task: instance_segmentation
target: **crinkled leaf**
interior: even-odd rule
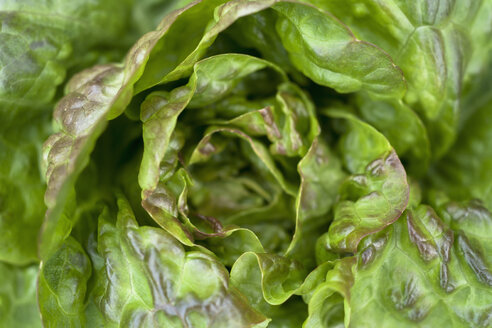
[[[352,175],[347,178],[339,188],[339,198],[334,210],[334,220],[330,226],[329,230],[318,243],[318,247],[322,247],[341,252],[354,252],[361,239],[367,235],[381,230],[398,219],[407,205],[409,194],[409,189],[405,171],[396,153],[384,136],[367,124],[346,113],[338,111],[329,111],[328,113],[331,117],[347,119],[349,123],[349,129],[340,141],[340,146],[346,167]]]
[[[301,285],[305,277],[302,267],[299,264],[284,257],[264,253],[264,254],[245,253],[235,263],[231,271],[231,278],[234,285],[244,293],[248,294],[246,287],[250,280],[249,284],[258,282],[257,278],[259,274],[251,272],[259,269],[261,276],[261,287],[264,299],[270,304],[274,305],[278,305],[286,301]]]
[[[41,107],[48,105],[66,67],[82,67],[97,59],[101,64],[78,74],[66,87],[67,94],[55,110],[56,133],[45,144],[45,168],[48,185],[45,200],[48,208],[41,234],[38,297],[44,326],[284,327],[435,326],[490,326],[491,294],[490,226],[487,149],[489,96],[486,87],[490,78],[490,0],[436,1],[377,0],[287,1],[277,0],[139,1],[122,3],[108,22],[108,29],[91,38],[92,20],[99,25],[105,16],[84,8],[105,8],[110,0],[80,6],[79,0],[70,5],[62,3],[35,38],[58,26],[75,7],[90,22],[79,31],[53,43],[60,55],[45,68],[52,81],[43,84],[43,73],[26,64],[15,71],[7,64],[1,73],[17,77],[31,68],[39,80],[6,80],[6,90],[34,83],[18,104],[31,104],[35,93]],[[0,259],[23,264],[35,259],[32,241],[20,247],[9,244],[26,230],[33,231],[35,215],[44,208],[32,200],[39,188],[22,189],[39,182],[33,164],[39,155],[38,139],[48,131],[28,123],[38,114],[20,116],[16,109],[5,119],[0,158],[0,202],[9,212],[0,219],[6,232]],[[171,8],[181,8],[164,18],[158,28],[140,38],[121,64],[105,64],[134,34],[124,26],[146,29]],[[16,35],[33,31],[24,19],[32,14],[5,16],[1,30],[18,28]],[[27,54],[38,64],[58,53],[31,43]],[[16,61],[8,53],[27,49],[21,40],[7,38],[7,52],[0,52],[0,61]],[[45,9],[57,6],[57,1],[35,3]],[[24,215],[18,226],[10,227],[17,213]],[[419,203],[431,202],[439,213]],[[122,27],[114,31],[113,20]],[[443,191],[458,201],[451,202]],[[131,14],[125,5],[135,6]],[[71,45],[77,54],[69,56]]]
[[[292,297],[293,294],[307,293],[315,279],[309,279],[309,283],[303,283],[306,274],[302,267],[296,262],[284,257],[265,253],[244,253],[236,262],[231,270],[231,283],[235,286],[243,293],[254,308],[268,316],[273,320],[268,325],[273,327],[300,326],[306,314],[306,305],[296,296]]]
[[[468,274],[474,274],[479,281],[492,287],[492,260],[489,255],[492,251],[492,244],[490,240],[492,225],[492,214],[478,199],[465,202],[448,202],[442,205],[439,212],[443,219],[456,232],[456,238],[460,249],[459,253],[462,266],[466,268]]]
[[[138,40],[126,57],[123,64],[111,64],[95,67],[82,72],[72,78],[67,88],[68,94],[58,103],[54,114],[61,131],[51,136],[45,144],[44,149],[45,155],[47,188],[45,199],[48,209],[42,229],[40,251],[41,258],[47,256],[66,236],[70,231],[71,225],[69,221],[61,231],[56,231],[58,222],[65,206],[66,196],[70,191],[77,177],[85,166],[96,141],[103,131],[109,119],[115,118],[122,113],[133,95],[133,86],[142,74],[151,51],[156,44],[166,33],[169,27],[178,16],[185,11],[186,8],[174,12],[165,18],[157,30],[148,33]]]
[[[319,274],[325,273],[324,281],[315,288],[309,300],[309,314],[303,326],[307,328],[322,327],[339,327],[346,326],[347,318],[344,311],[344,298],[348,303],[352,298],[350,289],[354,283],[354,279],[352,276],[353,268],[356,261],[352,258],[348,258],[334,263],[326,262],[333,269],[326,271],[325,267]]]
[[[143,131],[145,149],[139,178],[143,193],[143,205],[158,223],[187,245],[192,245],[194,232],[204,235],[188,220],[187,199],[188,187],[191,183],[190,179],[183,170],[179,171],[182,178],[172,174],[178,164],[182,144],[179,130],[175,130],[176,121],[178,117],[188,104],[192,108],[199,106],[205,106],[226,96],[245,77],[257,71],[268,67],[274,70],[285,80],[283,73],[277,68],[268,62],[243,55],[227,54],[208,58],[197,63],[194,68],[194,72],[186,86],[177,88],[170,93],[157,92],[149,95],[142,106],[141,118],[144,122]],[[229,132],[245,140],[250,146],[262,169],[269,171],[285,190],[292,194],[296,191],[286,182],[276,167],[270,155],[264,146],[239,130],[230,128],[217,128],[217,132]],[[198,162],[205,161],[216,151],[210,140],[215,132],[211,130],[198,144],[196,149],[191,156],[188,165]],[[234,228],[219,229],[222,231],[212,231],[218,235],[229,234]],[[184,224],[180,222],[178,212],[186,219]],[[212,213],[203,213],[205,218]],[[307,112],[303,115],[308,117]],[[225,202],[224,208],[228,206]]]
[[[23,264],[34,261],[37,257],[37,249],[36,234],[40,227],[46,207],[42,204],[44,189],[44,183],[40,169],[40,148],[51,132],[50,125],[50,115],[54,99],[67,73],[72,74],[71,70],[120,57],[126,46],[134,40],[123,38],[127,33],[129,26],[125,19],[132,5],[131,1],[120,1],[110,0],[92,1],[80,0],[68,1],[23,0],[19,1],[7,0],[2,2],[0,12],[0,112],[2,119],[0,126],[2,133],[0,144],[0,177],[1,183],[0,228],[4,233],[0,240],[0,259],[12,263]]]
[[[51,313],[47,307],[41,307],[46,326],[50,326],[70,319],[70,309],[80,309],[79,305],[85,305],[84,291],[76,293],[68,289],[78,288],[87,289],[88,304],[85,308],[85,316],[88,325],[93,326],[170,326],[174,327],[199,326],[229,327],[233,324],[243,327],[266,327],[267,319],[251,308],[241,294],[229,284],[227,270],[212,256],[196,250],[187,250],[175,239],[160,228],[144,227],[138,226],[127,201],[120,197],[118,201],[118,214],[115,224],[111,212],[106,208],[99,218],[98,236],[89,245],[90,262],[77,243],[69,238],[66,242],[69,246],[52,255],[43,266],[43,273],[40,287],[42,291],[41,298],[50,292],[56,295],[57,305],[65,311]],[[87,263],[92,263],[93,270],[92,284],[87,284],[88,272]],[[51,288],[44,288],[46,282]],[[42,302],[48,306],[50,302]]]
[[[226,54],[208,58],[194,65],[194,72],[186,86],[175,89],[170,94],[159,92],[150,94],[142,105],[141,118],[143,122],[144,154],[139,178],[139,182],[144,192],[151,191],[155,188],[161,174],[160,169],[161,163],[168,148],[178,117],[188,104],[196,107],[207,105],[223,97],[244,77],[254,72],[267,67],[277,68],[265,61],[250,56],[231,54]]]
[[[338,274],[345,272],[344,282],[345,290],[338,302],[331,302],[333,291],[319,288],[310,300],[310,320],[327,317],[343,304],[345,315],[345,326],[352,327],[405,327],[446,325],[452,327],[486,327],[490,325],[491,295],[490,267],[486,266],[489,260],[482,247],[488,247],[486,241],[478,239],[467,231],[453,230],[428,206],[422,205],[405,212],[403,217],[380,234],[374,235],[364,240],[356,257],[338,260],[339,265],[350,262],[356,264],[350,272],[338,270]],[[477,211],[477,207],[465,205],[458,208],[451,203],[448,208],[453,225],[458,221],[481,222],[479,227],[490,230],[490,213],[483,209]],[[336,274],[329,270],[325,284],[337,282]],[[331,327],[332,323],[328,321],[316,327]],[[316,298],[331,300],[321,304]],[[384,318],[383,320],[367,320],[375,317]]]

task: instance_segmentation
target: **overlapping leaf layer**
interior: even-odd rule
[[[133,1],[21,1],[0,3],[0,111],[5,118],[1,123],[0,159],[0,271],[6,278],[0,285],[0,326],[100,327],[492,327],[492,95],[486,86],[492,84],[492,1],[364,0],[273,0]],[[54,124],[50,126],[48,116],[55,101]],[[122,49],[135,42],[122,60]],[[136,42],[131,36],[145,32]]]

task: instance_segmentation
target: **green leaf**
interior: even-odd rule
[[[40,310],[45,327],[57,327],[61,326],[78,327],[83,327],[86,323],[83,316],[84,310],[84,300],[87,289],[87,283],[91,275],[91,266],[89,258],[78,242],[72,238],[67,238],[63,244],[46,262],[42,262],[40,272],[38,284],[38,301],[40,305]]]
[[[492,262],[489,255],[492,250],[490,239],[490,233],[492,229],[492,216],[489,210],[478,200],[464,202],[455,202],[451,201],[442,205],[438,210],[443,219],[456,232],[456,237],[460,251],[458,252],[462,266],[466,268],[466,272],[470,275],[474,275],[477,280],[492,287]]]
[[[490,171],[492,167],[492,118],[490,114],[492,107],[492,102],[489,103],[477,110],[468,120],[461,130],[457,141],[448,154],[431,173],[430,177],[436,187],[443,189],[454,199],[465,200],[472,198],[478,198],[483,200],[487,208],[492,209],[492,187],[490,183]]]
[[[491,0],[375,0],[218,0],[66,1],[5,0],[0,11],[0,113],[4,118],[0,123],[0,271],[8,278],[0,287],[0,310],[6,326],[147,327],[377,327],[491,326],[492,292],[490,168],[490,79],[492,75]],[[121,52],[141,32],[147,31],[119,62]],[[59,97],[51,128],[46,113]],[[32,288],[37,277],[37,311]],[[45,207],[40,200],[45,180],[46,184]],[[25,266],[40,259],[39,268]],[[65,85],[62,80],[80,71]]]
[[[37,236],[45,209],[43,204],[44,182],[40,168],[41,148],[43,143],[52,131],[50,127],[51,108],[64,80],[66,75],[71,75],[73,69],[78,70],[85,65],[92,65],[96,62],[103,62],[121,55],[123,48],[133,41],[124,38],[129,27],[125,19],[131,7],[131,2],[110,0],[93,1],[77,0],[68,2],[60,1],[8,0],[2,2],[0,13],[1,30],[0,38],[0,113],[3,119],[0,125],[2,136],[0,143],[0,203],[0,229],[5,232],[0,239],[0,260],[18,264],[25,264],[37,260]]]
[[[198,62],[194,67],[194,72],[186,86],[175,89],[169,93],[159,92],[151,93],[142,104],[141,118],[143,122],[144,153],[140,170],[139,181],[142,188],[143,205],[157,222],[181,241],[189,246],[193,245],[193,233],[204,234],[189,220],[187,211],[180,208],[179,201],[185,206],[190,178],[182,171],[178,171],[181,178],[173,173],[178,164],[178,154],[182,145],[179,130],[175,130],[176,122],[178,117],[188,104],[192,108],[200,106],[205,106],[226,96],[246,77],[265,68],[270,68],[285,81],[285,74],[275,66],[265,61],[248,56],[235,54],[226,54],[211,57]],[[209,139],[217,132],[235,135],[245,140],[249,144],[259,166],[265,171],[267,175],[271,174],[285,190],[291,194],[295,193],[295,188],[284,179],[267,150],[263,145],[239,130],[230,128],[211,128],[199,142],[189,159],[188,165],[207,160],[213,153],[209,153],[202,149],[213,147]],[[212,231],[222,236],[225,233],[229,234],[237,228],[230,227],[220,231]],[[178,219],[178,212],[185,218],[184,226]],[[285,87],[285,93],[290,89]],[[201,213],[207,215],[212,213]]]
[[[16,326],[33,328],[42,327],[37,305],[36,302],[36,280],[38,272],[38,265],[22,267],[17,267],[4,263],[0,262],[0,272],[2,279],[0,283],[0,316],[2,319],[0,323],[1,328],[18,327]]]
[[[182,8],[190,4],[194,0],[170,0],[163,2],[159,0],[141,0],[139,1],[135,1],[131,13],[134,25],[136,26],[136,31],[141,35],[152,30],[157,26],[164,16],[175,10]]]
[[[299,297],[290,297],[295,293],[308,290],[307,284],[302,282],[306,274],[302,267],[296,262],[280,256],[269,254],[244,253],[236,262],[231,270],[231,283],[243,293],[254,308],[269,316],[272,320],[269,325],[273,327],[287,327],[300,325],[306,314],[306,305],[300,301]]]
[[[348,258],[334,263],[326,262],[327,266],[334,268],[325,273],[325,268],[318,273],[325,274],[325,280],[315,288],[309,300],[309,314],[303,326],[307,328],[316,327],[340,327],[347,326],[347,317],[344,312],[344,297],[347,301],[351,301],[350,289],[354,283],[354,279],[352,276],[352,271],[356,261],[352,258]]]
[[[206,149],[210,143],[210,139],[214,134],[219,133],[229,136],[237,137],[245,141],[250,148],[252,152],[257,159],[255,164],[259,166],[260,170],[267,172],[269,172],[286,193],[291,195],[295,195],[296,186],[285,179],[281,171],[277,167],[272,156],[270,154],[265,146],[261,143],[250,137],[242,131],[235,129],[223,127],[216,127],[212,126],[208,130],[205,135],[200,141],[192,153],[189,164],[193,164],[208,158],[211,154],[207,153]]]
[[[36,113],[14,120],[18,124],[13,124],[9,127],[1,128],[2,134],[0,138],[0,229],[3,233],[0,239],[0,261],[21,265],[36,261],[37,257],[37,237],[43,214],[46,208],[43,202],[44,187],[41,170],[39,166],[41,155],[42,141],[46,138],[50,131],[48,115],[41,113]],[[38,121],[39,123],[31,124],[32,121]]]
[[[212,256],[195,249],[186,249],[175,239],[160,228],[138,226],[128,202],[119,195],[116,223],[110,210],[105,209],[99,218],[98,236],[89,243],[89,259],[78,243],[71,239],[67,239],[65,244],[44,263],[40,283],[40,300],[45,326],[57,326],[63,322],[71,322],[75,326],[84,326],[84,320],[91,326],[118,326],[151,325],[179,327],[191,326],[196,327],[208,326],[221,327],[228,327],[233,324],[243,327],[266,327],[267,319],[251,308],[241,294],[233,287],[229,285],[227,270]],[[92,264],[93,272],[90,283],[88,283]]]
[[[283,257],[270,254],[263,254],[245,253],[235,263],[231,271],[231,279],[236,287],[246,294],[254,292],[246,290],[247,282],[253,283],[258,274],[253,274],[251,271],[259,268],[261,275],[261,287],[263,296],[266,302],[273,305],[278,305],[284,303],[289,297],[293,295],[302,284],[305,274],[300,266],[295,262]]]
[[[441,30],[430,27],[419,27],[409,38],[400,58],[402,69],[409,81],[409,91],[405,100],[420,113],[427,125],[433,148],[433,154],[435,158],[441,157],[454,141],[459,109],[459,95],[466,59],[466,51],[468,46],[466,36],[458,29],[451,27]],[[415,70],[415,66],[425,67],[425,70],[429,76],[424,76]]]
[[[314,253],[315,241],[319,235],[319,230],[324,228],[331,218],[328,213],[332,206],[335,204],[338,192],[338,188],[345,177],[346,173],[342,169],[340,160],[329,149],[321,137],[317,137],[313,142],[307,154],[298,164],[298,170],[301,177],[301,182],[296,201],[296,229],[291,243],[286,254],[292,256],[302,262],[308,267],[314,266],[312,253]]]
[[[107,121],[120,115],[129,103],[133,94],[133,86],[142,74],[151,51],[157,43],[166,33],[169,27],[185,9],[181,9],[170,14],[156,30],[148,33],[139,39],[127,55],[123,64],[110,64],[93,67],[78,74],[72,78],[67,87],[68,94],[58,103],[54,114],[61,131],[50,136],[44,147],[46,171],[47,188],[45,199],[48,209],[42,228],[41,237],[40,253],[41,259],[49,255],[66,237],[72,227],[69,219],[61,231],[57,223],[60,219],[69,193],[82,169],[87,165],[88,157],[94,146],[97,139],[105,129]]]
[[[267,9],[257,13],[246,16],[239,19],[229,28],[224,32],[241,45],[248,48],[254,48],[258,50],[265,59],[278,65],[288,73],[297,73],[298,77],[300,75],[289,59],[288,53],[284,47],[276,30],[271,28],[276,23],[277,15],[274,10]]]
[[[311,2],[329,11],[344,22],[362,39],[376,44],[389,53],[402,71],[408,84],[408,91],[405,95],[404,102],[417,112],[425,124],[431,141],[433,158],[437,159],[443,156],[455,139],[460,107],[460,97],[466,66],[471,55],[472,45],[476,40],[477,48],[485,49],[482,39],[488,34],[482,32],[485,18],[476,17],[482,1],[441,1],[437,2],[418,0],[412,2],[386,0],[377,2],[368,0],[330,1],[315,0]],[[476,21],[478,39],[470,35],[468,27]],[[481,49],[476,59],[484,55]],[[488,7],[484,3],[484,12]]]
[[[125,1],[106,0],[95,2],[78,0],[68,3],[61,1],[40,1],[26,0],[16,1],[8,0],[2,4],[0,16],[2,23],[2,29],[0,36],[2,47],[0,58],[0,104],[8,104],[15,108],[10,108],[11,115],[19,107],[29,110],[38,109],[52,101],[57,88],[64,80],[66,69],[80,61],[93,49],[99,45],[109,43],[114,46],[119,45],[114,40],[124,35],[126,25],[124,19],[130,9],[129,2]]]
[[[353,92],[364,89],[374,93],[390,96],[401,97],[405,91],[405,81],[401,72],[386,53],[372,44],[357,39],[350,30],[333,16],[314,7],[295,3],[279,3],[274,7],[280,16],[276,24],[277,32],[289,54],[292,62],[297,68],[316,83],[331,87],[341,93]]]
[[[265,61],[249,56],[233,54],[226,54],[208,58],[197,63],[194,67],[194,72],[186,86],[175,89],[170,93],[159,92],[150,94],[142,105],[141,118],[143,122],[144,154],[140,171],[139,182],[144,192],[152,191],[159,180],[160,173],[159,168],[166,152],[178,117],[188,104],[195,107],[205,106],[222,98],[230,92],[233,87],[239,83],[242,78],[266,67],[271,67],[283,74],[279,69]]]
[[[440,219],[431,207],[423,205],[406,211],[402,218],[379,234],[370,236],[363,241],[356,256],[338,260],[334,271],[327,272],[326,281],[315,292],[309,303],[310,315],[306,324],[311,321],[319,323],[320,318],[329,318],[336,308],[343,305],[345,314],[345,326],[356,327],[362,325],[366,327],[405,327],[446,325],[452,327],[485,327],[490,325],[490,308],[491,296],[490,263],[483,248],[488,246],[487,242],[456,223],[466,219],[473,228],[478,230],[474,223],[480,222],[480,229],[491,230],[490,212],[473,204],[467,205],[457,205],[451,202],[446,209],[453,226],[461,230],[454,230]],[[332,322],[327,320],[324,324],[318,324],[317,327],[333,327]],[[342,292],[329,285],[341,283],[344,288]],[[350,270],[341,270],[342,266],[353,265],[349,263],[355,264]],[[339,292],[338,302],[332,298],[334,291]],[[382,318],[379,320],[368,320],[368,318]],[[344,275],[341,281],[339,275]]]
[[[271,6],[276,0],[259,1],[237,0],[227,2],[223,0],[212,0],[199,3],[189,9],[181,20],[177,20],[171,27],[167,38],[163,38],[156,46],[152,53],[146,70],[136,86],[138,92],[158,84],[174,81],[189,75],[194,65],[205,53],[215,40],[218,34],[222,32],[239,18],[262,10]],[[182,39],[182,33],[186,33],[188,37],[187,42],[183,44]],[[167,60],[161,60],[162,56],[167,54]],[[174,56],[168,56],[171,52]]]
[[[350,125],[348,132],[340,139],[340,146],[346,167],[352,175],[347,178],[340,187],[338,200],[334,210],[334,220],[330,226],[329,231],[318,241],[319,247],[340,252],[356,252],[358,242],[367,235],[380,231],[399,218],[407,205],[409,196],[409,190],[405,170],[394,150],[384,136],[369,125],[344,112],[338,111],[328,111],[327,114],[335,118],[347,119]]]
[[[400,100],[388,100],[378,99],[360,93],[357,102],[358,108],[361,118],[370,124],[385,136],[394,148],[400,158],[407,163],[406,170],[411,174],[418,176],[422,176],[427,170],[429,166],[431,158],[431,153],[429,137],[426,129],[423,123],[416,113],[404,103]]]

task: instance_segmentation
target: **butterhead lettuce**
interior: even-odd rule
[[[75,1],[19,1],[0,2],[0,132],[0,276],[0,327],[437,327],[492,327],[492,92],[492,1],[319,0]]]

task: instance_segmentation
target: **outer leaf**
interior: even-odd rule
[[[292,3],[282,3],[275,5],[275,9],[280,15],[276,25],[277,31],[295,66],[302,72],[318,84],[328,86],[342,93],[353,92],[362,89],[366,89],[371,92],[399,97],[405,92],[405,81],[401,72],[388,55],[373,45],[357,39],[348,28],[334,17],[314,7]]]
[[[0,143],[0,199],[0,229],[4,232],[0,240],[0,260],[23,265],[37,259],[37,234],[42,222],[42,216],[46,209],[43,203],[44,183],[39,165],[41,144],[51,133],[49,114],[56,91],[64,80],[67,70],[93,64],[96,60],[103,61],[119,55],[126,42],[121,36],[126,34],[128,27],[125,18],[131,6],[131,1],[102,0],[96,1],[76,0],[72,1],[18,0],[4,0],[0,6],[0,114],[2,118],[0,129],[2,136]],[[99,49],[99,45],[104,45],[104,49]]]
[[[484,207],[480,201],[476,200],[465,202],[448,202],[441,207],[439,211],[443,219],[456,233],[457,242],[460,249],[458,253],[462,267],[465,267],[468,274],[473,275],[482,283],[492,287],[492,259],[490,255],[492,251],[492,244],[490,240],[492,225],[492,216],[490,211]]]
[[[33,328],[41,327],[41,323],[36,302],[36,279],[38,271],[38,265],[23,267],[16,267],[0,262],[0,272],[2,279],[0,283],[0,316],[2,319],[0,323],[0,327],[5,328],[16,327],[16,326]]]
[[[243,327],[266,326],[265,318],[250,308],[240,294],[229,284],[225,268],[209,255],[195,251],[186,251],[176,240],[161,229],[146,227],[138,228],[126,203],[120,199],[119,204],[120,210],[116,227],[107,222],[105,218],[101,216],[98,241],[98,256],[93,255],[94,262],[102,264],[96,275],[97,283],[92,292],[93,297],[109,324],[116,323],[127,326],[132,326],[138,323],[155,326],[169,325],[178,327],[193,326],[229,327],[232,323]]]
[[[22,265],[37,260],[37,236],[45,207],[43,201],[44,186],[42,182],[39,164],[42,142],[49,132],[48,115],[39,113],[28,115],[24,118],[18,117],[12,125],[3,129],[0,127],[1,134],[0,139],[0,229],[3,233],[0,238],[0,261]],[[33,120],[40,123],[32,124]]]
[[[111,43],[117,45],[114,40],[124,34],[126,28],[124,19],[130,6],[128,1],[105,0],[94,2],[76,0],[69,3],[61,1],[7,0],[2,2],[0,17],[2,24],[2,30],[0,36],[2,47],[0,54],[0,104],[8,104],[11,115],[21,108],[25,110],[39,110],[42,106],[50,103],[55,93],[57,86],[63,82],[66,69],[81,60],[88,54],[90,50],[99,44]]]
[[[38,300],[43,321],[45,327],[58,327],[62,326],[71,327],[84,327],[86,323],[83,315],[84,311],[84,299],[87,289],[86,285],[91,275],[91,267],[89,259],[85,252],[77,241],[72,238],[68,238],[60,248],[47,261],[42,263],[40,273],[38,284]]]
[[[455,139],[460,105],[459,100],[465,68],[471,52],[470,44],[474,40],[469,38],[466,28],[472,24],[482,1],[426,1],[422,0],[408,1],[337,0],[333,1],[313,0],[313,3],[331,12],[353,29],[356,35],[383,48],[394,58],[395,62],[402,70],[408,83],[408,91],[404,98],[406,103],[419,113],[427,128],[431,140],[434,158],[442,157]]]
[[[66,199],[78,175],[87,164],[88,157],[94,146],[95,142],[104,129],[108,120],[116,117],[121,114],[133,95],[133,86],[143,72],[146,63],[152,49],[166,33],[169,27],[186,8],[171,14],[166,18],[158,29],[145,35],[135,44],[126,57],[124,65],[112,65],[98,66],[78,74],[72,79],[67,88],[69,94],[56,106],[55,117],[62,131],[50,137],[45,144],[45,162],[47,166],[46,177],[48,185],[45,197],[45,201],[48,206],[48,211],[42,227],[40,256],[44,259],[63,240],[70,231],[72,224],[68,221],[64,226],[62,231],[58,223],[64,209]]]
[[[406,212],[402,218],[381,233],[365,240],[359,254],[354,258],[346,258],[339,261],[340,265],[345,262],[356,263],[349,275],[345,276],[344,281],[353,281],[344,293],[345,326],[350,327],[404,327],[445,325],[452,327],[490,327],[491,280],[489,268],[482,266],[490,260],[481,250],[487,243],[475,238],[473,234],[468,235],[468,231],[454,231],[441,220],[430,207],[422,205]],[[329,316],[336,308],[337,302],[323,308],[318,305],[317,298],[328,299],[333,292],[319,288],[310,300],[310,320]],[[466,211],[472,215],[465,217],[461,216],[462,210],[456,211],[454,205],[450,205],[452,220],[470,220],[470,224],[479,222],[482,229],[490,230],[490,213],[481,211],[479,215],[475,217],[476,210],[469,207]],[[327,273],[326,283],[333,283],[339,280],[331,277],[333,270]],[[317,327],[331,327],[330,321]],[[367,320],[371,317],[382,318],[379,320]]]
[[[196,250],[185,250],[178,241],[161,229],[149,227],[139,227],[126,200],[119,196],[116,224],[109,210],[105,209],[99,219],[98,237],[89,241],[90,262],[78,243],[72,239],[67,239],[64,245],[43,264],[39,284],[39,298],[45,326],[68,325],[72,326],[139,327],[190,327],[229,327],[234,324],[243,327],[265,327],[268,321],[262,315],[250,308],[243,296],[229,284],[227,270],[212,256]],[[90,266],[91,261],[93,266],[93,275],[89,284]]]

